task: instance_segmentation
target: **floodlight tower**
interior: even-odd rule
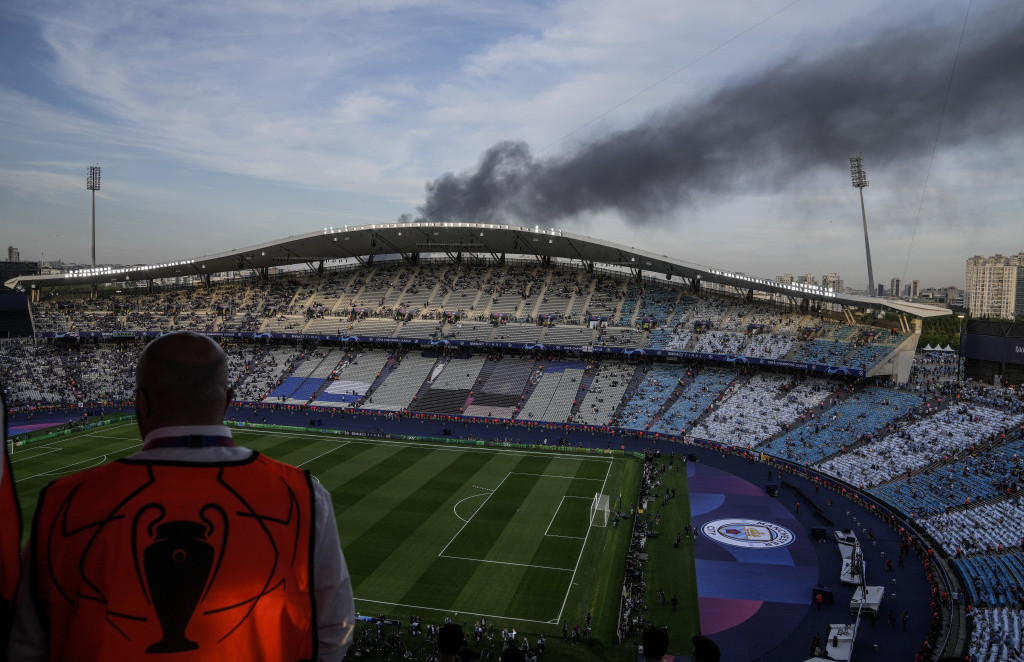
[[[864,234],[868,276],[869,284],[869,296],[874,296],[876,295],[873,277],[872,265],[866,220],[866,215],[864,203],[863,191],[869,184],[863,168],[862,159],[862,155],[858,155],[850,158],[850,169],[852,182],[852,186],[859,189]]]
[[[95,203],[95,192],[100,190],[100,186],[101,170],[99,165],[88,166],[87,173],[86,189],[92,191],[92,267],[96,268],[96,226]]]
[[[96,192],[99,191],[99,165],[89,166],[88,173],[85,178],[85,188],[92,192],[92,267],[96,268]]]

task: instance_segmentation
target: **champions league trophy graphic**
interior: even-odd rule
[[[155,505],[148,507],[160,510],[161,515],[146,528],[153,541],[143,551],[140,577],[144,583],[162,630],[162,638],[147,648],[146,653],[170,653],[197,649],[200,645],[185,636],[185,631],[212,577],[215,548],[206,540],[214,531],[213,523],[202,517],[204,523],[182,520],[158,523],[163,517],[163,508]],[[218,506],[209,503],[201,509],[202,514],[210,508],[220,511],[222,525],[219,530],[221,554],[226,533],[226,517]],[[138,541],[138,525],[142,512],[136,518],[136,541]],[[140,561],[136,554],[136,565]]]

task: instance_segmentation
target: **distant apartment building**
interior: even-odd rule
[[[790,285],[794,283],[794,277],[791,273],[787,273],[776,277],[776,281],[785,284]]]
[[[13,246],[8,246],[8,253],[7,262],[20,262],[20,253],[18,248]]]
[[[969,258],[966,262],[966,280],[965,295],[970,316],[1009,319],[1024,315],[1024,252],[1006,258],[999,254],[990,257],[976,256]]]
[[[808,273],[797,277],[797,284],[817,285],[817,280],[814,274]]]
[[[890,296],[895,297],[899,297],[901,294],[902,282],[900,278],[893,278],[890,282]]]
[[[916,280],[912,280],[910,287],[910,299],[915,300],[919,299],[921,290],[920,285],[920,281],[915,279]]]
[[[830,288],[837,292],[842,292],[844,286],[843,281],[838,274],[833,272],[822,276],[821,279],[821,286],[825,288]]]
[[[923,300],[928,300],[935,303],[952,303],[960,298],[960,291],[955,285],[942,288],[924,288],[920,290],[919,298]]]

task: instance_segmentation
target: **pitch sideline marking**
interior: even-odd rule
[[[30,476],[15,479],[15,483],[33,479],[39,477],[51,475],[60,475],[68,472],[73,467],[77,467],[82,464],[100,458],[100,463],[88,466],[83,468],[89,468],[93,466],[97,466],[105,461],[109,454],[105,454],[101,456],[97,456],[66,465],[62,467]],[[129,447],[129,448],[142,447],[141,443]]]
[[[460,528],[439,553],[438,556],[443,556],[447,549],[461,533],[462,531],[475,515],[486,503],[501,486],[512,472],[508,472],[494,489],[494,491],[488,494],[483,503],[470,515],[470,519],[465,520],[464,524]]]
[[[548,478],[557,478],[573,480],[584,480],[599,481],[604,480],[601,478],[595,478],[576,476],[569,476],[557,475],[542,473],[516,472],[510,472],[517,475],[536,476]],[[589,497],[580,497],[584,499]]]
[[[34,443],[19,452],[11,454],[11,460],[12,464],[16,464],[21,461],[34,459],[43,455],[62,450],[61,445],[70,441],[75,441],[85,437],[94,438],[98,437],[107,439],[124,440],[119,437],[112,437],[97,435],[98,431],[86,430],[73,431],[63,439],[56,439],[37,445]],[[130,422],[122,422],[104,426],[109,429],[113,429],[128,426]],[[30,454],[34,451],[43,449],[49,449],[42,453]]]
[[[355,602],[367,602],[373,604],[379,604],[397,607],[401,607],[419,610],[434,611],[449,614],[471,614],[475,616],[482,616],[486,618],[512,620],[523,622],[546,624],[550,624],[556,622],[550,620],[546,621],[542,620],[523,618],[504,615],[488,614],[468,610],[452,608],[448,609],[415,605],[355,597]]]
[[[546,537],[554,537],[576,539],[584,539],[583,537],[569,536],[550,534],[549,533],[551,527],[558,515],[565,499],[568,498],[587,499],[589,497],[585,497],[570,495],[563,495],[558,506],[555,510],[543,535]]]
[[[571,593],[572,587],[575,583],[575,577],[587,543],[591,530],[595,527],[591,526],[587,528],[587,533],[581,546],[580,550],[566,594],[561,607],[554,622],[560,622],[569,597]],[[610,474],[611,464],[610,462],[606,470],[606,475],[600,493],[604,493],[608,478]]]
[[[349,442],[343,442],[320,454],[301,463],[294,465],[297,467],[301,467],[322,457],[342,447],[346,446]]]
[[[584,462],[598,462],[607,463],[613,460],[615,456],[595,456],[586,454],[564,453],[555,450],[545,451],[534,451],[519,449],[512,449],[501,447],[478,447],[443,444],[428,442],[405,442],[395,439],[381,439],[354,434],[350,435],[339,435],[347,438],[347,442],[351,444],[380,445],[386,444],[394,446],[465,452],[507,453],[516,455],[533,456],[564,460],[574,460]],[[304,430],[289,433],[284,431],[270,430],[260,430],[252,428],[241,428],[229,426],[237,433],[267,436],[323,436],[321,432]]]
[[[555,567],[512,562],[493,560],[472,558],[439,554],[439,558],[446,558],[450,559],[463,560],[480,563],[489,563],[539,569],[553,570],[554,571],[569,572],[574,569],[568,568]]]

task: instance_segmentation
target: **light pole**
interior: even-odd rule
[[[92,263],[92,267],[96,268],[96,227],[95,204],[95,192],[100,190],[100,186],[101,170],[99,165],[88,166],[88,171],[86,185],[87,190],[92,191]]]
[[[864,234],[868,276],[869,284],[869,296],[876,296],[868,236],[863,191],[869,184],[863,168],[862,157],[859,153],[857,156],[850,158],[850,167],[852,186],[859,189]]]

